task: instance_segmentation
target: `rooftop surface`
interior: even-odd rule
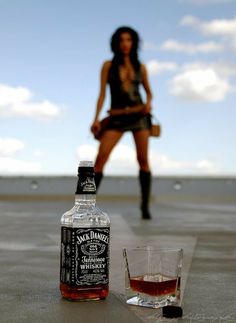
[[[52,322],[94,322],[99,323],[134,322],[236,322],[236,289],[236,204],[195,202],[173,200],[158,202],[155,198],[151,205],[153,218],[149,221],[141,220],[137,200],[133,199],[117,199],[107,200],[98,198],[98,206],[109,214],[111,221],[111,257],[110,280],[110,293],[107,299],[103,301],[81,302],[71,302],[61,298],[59,290],[59,256],[60,222],[61,215],[73,205],[73,198],[65,200],[58,198],[45,200],[23,199],[16,200],[12,199],[0,200],[0,247],[1,251],[0,264],[0,314],[0,322],[34,323],[41,322],[47,323]],[[148,244],[160,246],[175,247],[180,247],[184,249],[184,257],[181,286],[182,296],[183,318],[170,320],[161,318],[160,310],[156,310],[127,305],[124,296],[124,269],[122,257],[122,247]]]

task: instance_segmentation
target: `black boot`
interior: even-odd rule
[[[101,172],[96,172],[95,175],[95,180],[96,190],[97,192],[101,181],[103,177],[103,173]]]
[[[149,209],[149,205],[151,186],[151,173],[149,172],[140,170],[139,174],[139,178],[141,187],[141,197],[142,195],[141,204],[142,218],[145,219],[151,219],[151,215]]]

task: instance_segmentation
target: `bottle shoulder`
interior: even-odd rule
[[[110,221],[109,216],[95,205],[91,206],[75,205],[69,210],[64,213],[61,218],[61,226],[82,227],[105,227],[110,226]]]

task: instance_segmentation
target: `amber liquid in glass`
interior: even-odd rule
[[[144,275],[130,278],[130,285],[131,289],[137,292],[144,293],[153,296],[159,296],[163,295],[174,294],[176,291],[177,279],[159,274],[151,274],[147,275]]]

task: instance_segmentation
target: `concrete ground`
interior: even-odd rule
[[[112,226],[111,264],[110,273],[110,295],[105,301],[82,302],[70,302],[62,299],[58,288],[59,282],[59,246],[60,218],[62,213],[71,207],[72,201],[62,201],[54,199],[46,201],[0,201],[0,322],[5,323],[72,322],[70,323],[91,322],[102,323],[125,322],[129,323],[149,322],[236,322],[236,205],[222,204],[209,204],[203,203],[193,204],[181,202],[153,202],[152,207],[153,220],[149,221],[141,221],[138,206],[138,202],[133,200],[127,201],[116,200],[110,201],[98,201],[99,206],[110,215]],[[160,310],[156,310],[126,305],[124,295],[124,272],[122,256],[122,247],[140,245],[145,244],[174,247],[182,247],[184,251],[184,257],[181,287],[182,295],[183,318],[170,320],[161,318]]]

